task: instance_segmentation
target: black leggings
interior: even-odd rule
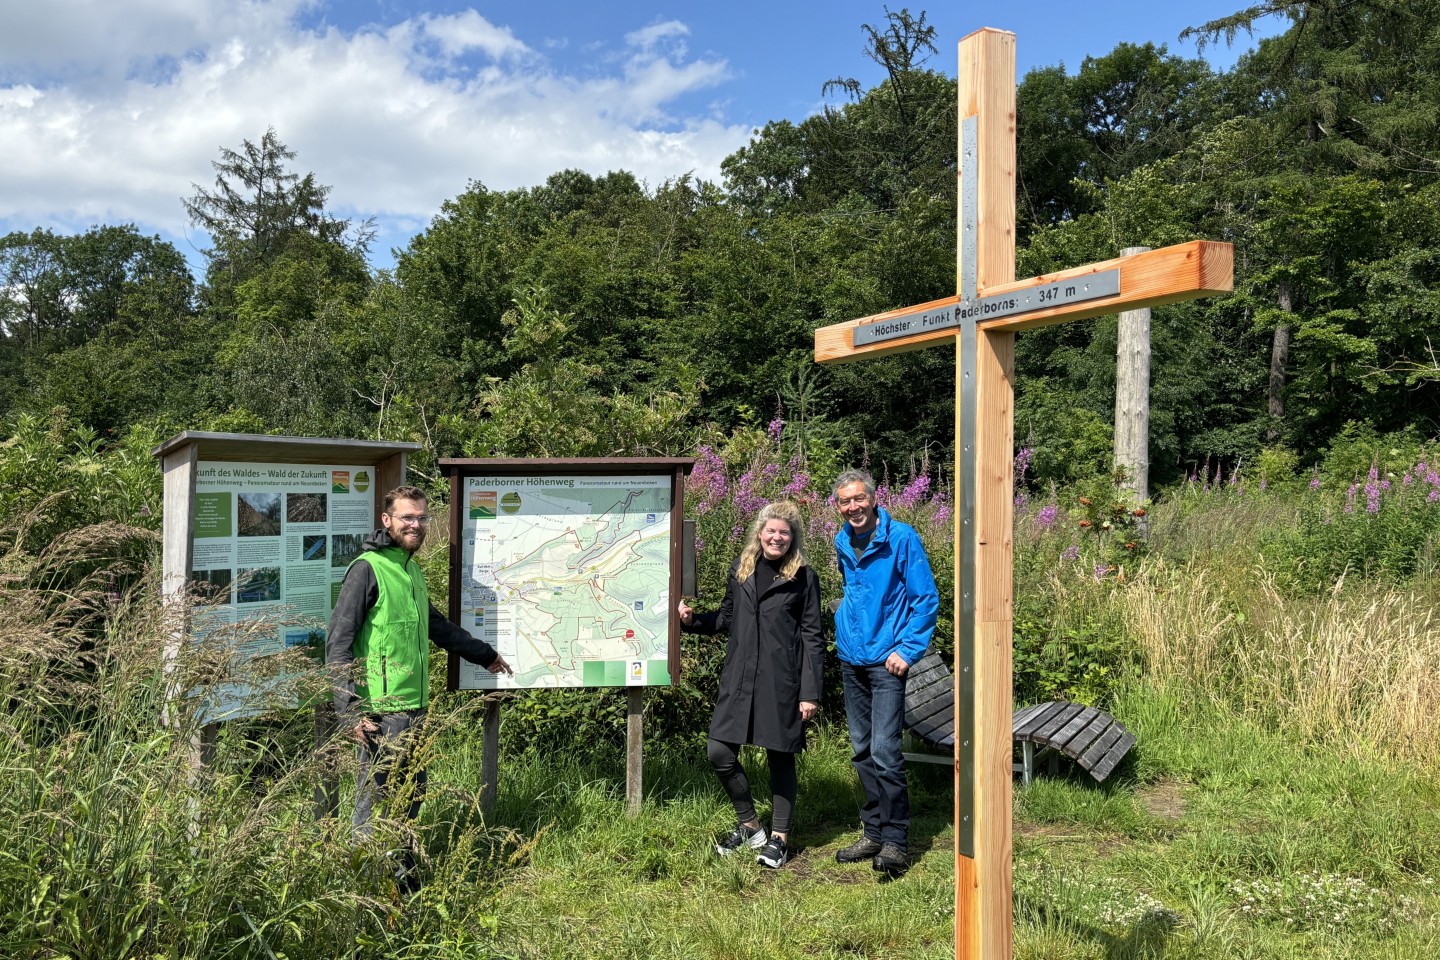
[[[712,738],[707,741],[707,756],[723,787],[733,804],[739,821],[746,824],[757,820],[749,782],[738,755],[740,744],[719,741]],[[794,805],[798,790],[795,753],[766,749],[771,776],[772,796],[771,831],[788,834]]]

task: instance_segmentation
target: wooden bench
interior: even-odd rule
[[[1135,736],[1105,711],[1063,701],[1055,701],[1017,709],[1012,716],[1012,737],[1022,746],[1022,758],[1013,768],[1028,786],[1033,780],[1036,760],[1050,756],[1052,774],[1058,771],[1059,756],[1069,756],[1099,782],[1109,776],[1135,743]],[[909,671],[906,688],[905,721],[908,736],[917,739],[937,753],[908,750],[903,753],[908,762],[952,763],[955,742],[953,678],[943,657],[928,651]]]
[[[1048,752],[1052,758],[1052,770],[1060,755],[1069,756],[1099,783],[1107,778],[1135,743],[1135,737],[1116,719],[1102,710],[1063,701],[1053,701],[1016,710],[1012,717],[1012,736],[1022,744],[1022,761],[1015,766],[1027,786],[1033,780],[1036,758]]]

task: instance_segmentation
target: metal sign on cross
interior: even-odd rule
[[[957,353],[955,564],[955,757],[956,957],[1007,960],[1012,956],[1011,783],[1012,779],[1013,403],[1014,333],[1022,330],[1233,291],[1233,252],[1230,244],[1195,241],[1019,281],[1014,280],[1016,155],[1015,34],[983,28],[959,43],[959,206],[958,295],[815,330],[815,360],[822,363],[846,362],[955,341]]]

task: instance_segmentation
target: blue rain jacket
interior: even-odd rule
[[[919,534],[909,525],[893,519],[885,509],[877,507],[877,526],[858,560],[850,540],[849,527],[843,523],[835,538],[836,555],[843,581],[844,595],[836,614],[837,649],[841,661],[854,665],[872,665],[884,662],[893,651],[909,664],[915,663],[927,649],[936,624],[939,602],[937,587]]]

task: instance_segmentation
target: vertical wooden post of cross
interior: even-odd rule
[[[955,804],[956,906],[956,957],[1007,960],[1011,955],[1011,795],[1012,623],[1013,403],[1014,332],[982,330],[974,313],[960,321],[956,342],[957,384],[956,423],[958,508],[955,513],[956,573],[955,614],[957,651]],[[1015,279],[1015,34],[987,29],[968,35],[959,44],[959,157],[960,199],[957,259],[957,291],[963,301],[976,301],[980,291]]]

